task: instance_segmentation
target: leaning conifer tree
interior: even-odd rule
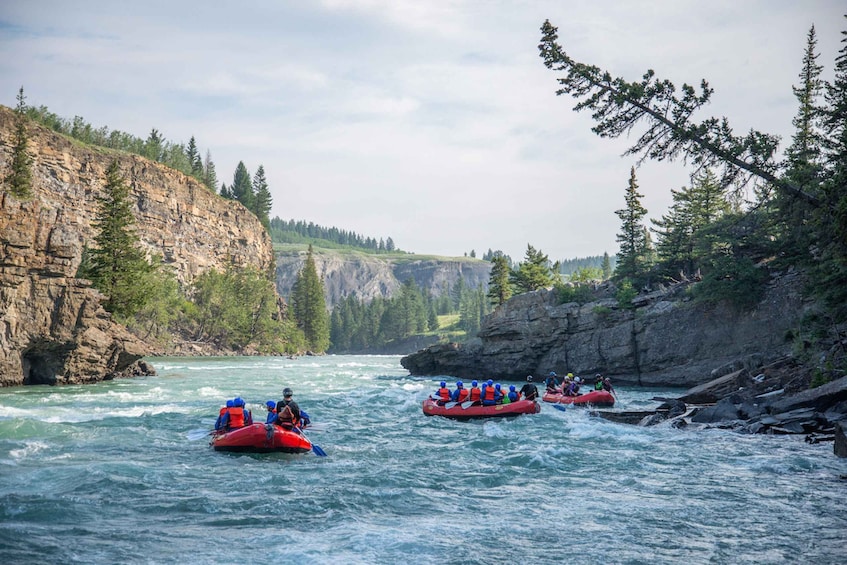
[[[17,105],[15,111],[15,131],[13,139],[11,169],[4,180],[11,194],[20,199],[29,199],[32,195],[32,158],[28,152],[29,139],[26,124],[27,118],[26,114],[27,110],[23,87],[21,87],[17,97]]]
[[[129,190],[121,174],[117,161],[112,161],[106,172],[106,181],[102,196],[97,196],[98,210],[93,225],[98,234],[94,237],[95,245],[90,251],[88,266],[80,273],[81,277],[90,279],[95,287],[108,296],[103,308],[124,320],[130,317],[143,307],[149,298],[148,287],[153,269],[139,246],[139,239],[133,228],[135,222],[129,198]]]

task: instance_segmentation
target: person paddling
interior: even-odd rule
[[[481,391],[478,385],[478,381],[474,380],[471,382],[472,388],[470,389],[469,394],[468,400],[474,403],[474,405],[481,403]]]
[[[464,388],[462,380],[461,381],[456,382],[456,390],[454,390],[451,396],[451,401],[460,403],[466,401],[470,394],[468,390]]]
[[[266,420],[266,424],[271,424],[275,421],[277,413],[276,410],[276,403],[271,400],[266,401],[266,406],[268,413]]]
[[[529,374],[526,378],[527,382],[523,386],[520,391],[520,395],[527,400],[536,400],[538,396],[538,390],[536,386],[533,382],[533,376]]]

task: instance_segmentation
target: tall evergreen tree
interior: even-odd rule
[[[209,150],[207,150],[203,165],[202,179],[204,184],[212,191],[216,190],[218,180],[217,179],[215,167],[214,163],[211,158],[211,154]]]
[[[612,269],[611,264],[610,257],[607,252],[604,252],[603,257],[601,268],[603,280],[607,280],[611,277],[612,273]]]
[[[144,144],[143,151],[143,155],[149,159],[154,161],[161,162],[164,155],[164,139],[157,129],[153,128]]]
[[[203,172],[203,164],[196,143],[194,136],[192,136],[189,141],[185,154],[190,168],[191,175],[201,179]]]
[[[792,123],[795,129],[791,144],[786,151],[786,161],[787,167],[785,178],[809,193],[819,197],[823,170],[822,155],[822,137],[819,129],[823,111],[819,100],[824,88],[824,84],[821,78],[823,67],[817,64],[817,42],[814,25],[807,34],[807,43],[799,76],[800,86],[791,87],[798,102],[798,111]],[[791,254],[804,255],[813,241],[814,237],[808,226],[814,209],[805,201],[786,194],[778,194],[775,200],[775,207],[782,225],[782,251]]]
[[[632,167],[630,179],[625,194],[625,208],[615,211],[622,222],[621,232],[616,237],[620,247],[617,257],[616,276],[620,278],[636,278],[644,274],[645,255],[647,251],[647,244],[645,236],[645,227],[642,221],[648,212],[641,204],[640,200],[644,196],[638,192],[638,186],[634,167]]]
[[[233,182],[228,189],[232,199],[238,200],[249,210],[253,210],[254,197],[252,180],[249,172],[243,162],[239,161],[233,176]]]
[[[95,240],[96,246],[90,253],[90,260],[87,272],[79,273],[82,277],[90,279],[95,286],[108,297],[104,307],[118,317],[126,319],[143,307],[149,298],[148,292],[149,276],[153,269],[139,246],[139,239],[133,228],[135,221],[132,213],[128,187],[121,174],[117,161],[112,161],[107,170],[103,195],[97,197],[98,209],[93,225],[97,233]]]
[[[293,314],[298,326],[304,333],[308,347],[315,352],[324,352],[329,346],[330,329],[329,324],[329,316],[326,308],[325,295],[323,283],[318,276],[313,256],[313,248],[309,244],[306,260],[293,285],[291,298]]]
[[[32,194],[32,166],[33,160],[28,151],[29,140],[26,126],[27,112],[23,87],[21,87],[17,96],[17,105],[15,111],[15,128],[12,151],[11,169],[4,180],[11,194],[20,199],[29,199]]]
[[[492,268],[490,274],[488,296],[492,304],[499,306],[505,303],[512,295],[512,290],[510,280],[510,274],[511,270],[505,257],[501,255],[497,255],[492,260]]]
[[[253,206],[252,210],[265,228],[269,230],[270,224],[269,213],[272,207],[272,197],[269,190],[263,166],[260,164],[253,178],[252,186],[253,192]]]
[[[667,214],[659,220],[653,220],[654,230],[659,237],[657,245],[658,259],[667,273],[675,275],[678,270],[691,274],[701,267],[704,256],[711,254],[710,246],[706,240],[707,236],[703,233],[703,228],[712,225],[715,221],[731,211],[731,206],[726,197],[726,191],[720,186],[716,177],[709,169],[693,177],[691,186],[676,190],[671,190],[673,202]]]

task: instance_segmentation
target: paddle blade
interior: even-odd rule
[[[553,404],[553,407],[563,412],[567,411],[566,410],[566,407],[560,404]]]
[[[466,409],[468,408],[474,404],[474,401],[468,401],[461,403],[461,407],[464,409]]]
[[[456,406],[457,402],[449,402],[445,404],[444,407],[448,409],[453,407]]]
[[[312,449],[314,453],[318,456],[322,457],[326,457],[327,455],[321,447],[316,444],[312,443]]]

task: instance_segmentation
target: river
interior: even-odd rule
[[[423,415],[420,402],[437,388],[437,379],[408,376],[395,356],[330,356],[294,358],[152,358],[159,375],[83,386],[0,388],[0,556],[4,563],[329,563],[754,563],[847,563],[847,461],[833,456],[831,443],[809,445],[801,437],[744,436],[730,431],[627,426],[592,417],[583,409],[554,410],[544,404],[541,413],[512,419],[460,422]],[[207,437],[223,400],[240,395],[263,421],[265,400],[278,400],[286,385],[317,426],[308,436],[329,455],[233,454],[212,451]],[[619,387],[618,410],[654,408],[653,395],[676,395],[679,391]]]

